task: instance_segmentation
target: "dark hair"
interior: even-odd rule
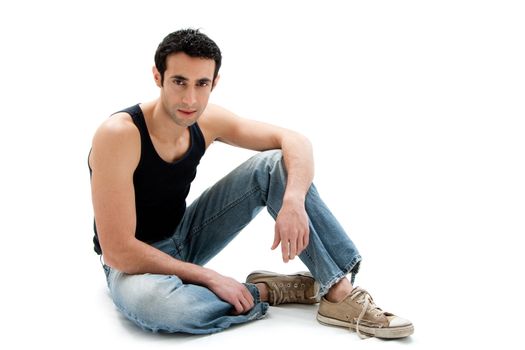
[[[163,84],[164,74],[166,70],[166,58],[171,54],[182,52],[191,57],[196,57],[208,59],[213,59],[215,62],[215,69],[213,79],[214,81],[221,65],[222,58],[220,49],[214,41],[197,29],[184,29],[173,32],[167,35],[159,45],[155,54],[155,65],[161,76],[161,84]]]

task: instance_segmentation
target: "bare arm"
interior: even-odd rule
[[[313,181],[314,171],[314,165],[312,147],[310,141],[299,133],[272,125],[238,117],[229,111],[218,106],[209,105],[200,124],[208,131],[206,136],[208,143],[218,140],[226,143],[244,148],[261,151],[271,149],[281,149],[288,176],[282,207],[276,220],[275,235],[272,250],[280,244],[284,263],[288,261],[301,253],[307,246],[309,234],[308,219],[304,206],[306,194]]]
[[[306,194],[313,181],[314,171],[313,153],[311,143],[301,135],[297,134],[291,137],[283,137],[281,147],[285,164],[287,171],[287,181],[286,188],[283,200],[283,204],[276,220],[274,240],[271,249],[276,249],[280,243],[283,259],[285,263],[301,253],[307,246],[309,242],[309,229],[308,218],[305,208],[305,202]]]
[[[92,196],[98,235],[106,264],[120,271],[130,274],[152,273],[157,274],[176,275],[185,282],[206,286],[224,300],[233,305],[238,313],[247,312],[253,305],[253,298],[243,285],[210,269],[178,260],[151,246],[135,238],[136,219],[133,174],[140,158],[140,137],[138,131],[131,121],[122,115],[115,115],[106,121],[96,132],[89,161],[92,169]]]

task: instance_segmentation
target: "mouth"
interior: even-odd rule
[[[187,116],[188,117],[193,115],[196,111],[197,110],[192,110],[178,109],[178,110],[183,116]]]

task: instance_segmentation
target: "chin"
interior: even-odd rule
[[[197,122],[195,121],[197,120],[193,120],[191,121],[185,121],[177,123],[180,126],[185,127],[189,127]]]
[[[186,127],[188,127],[196,123],[197,122],[197,118],[188,119],[184,119],[175,117],[173,118],[172,116],[172,120],[179,126]]]

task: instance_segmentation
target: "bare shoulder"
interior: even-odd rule
[[[209,143],[217,140],[225,143],[243,148],[260,151],[264,150],[282,148],[283,140],[298,134],[289,130],[273,125],[239,116],[223,107],[216,105],[210,104],[204,112],[202,117],[205,137]]]
[[[219,117],[226,115],[233,115],[233,113],[227,109],[223,107],[216,104],[209,103],[206,108],[202,116]]]
[[[93,170],[99,166],[105,166],[115,161],[114,165],[124,162],[137,164],[140,157],[140,135],[139,131],[133,122],[128,113],[118,113],[105,120],[97,129],[93,138],[91,153],[89,159],[89,163]]]
[[[241,119],[231,111],[225,108],[215,104],[208,104],[200,119],[199,120],[199,124],[206,138],[207,142],[211,142],[218,138],[222,134],[223,130],[228,129],[233,127],[235,123]]]
[[[135,133],[138,134],[138,130],[134,124],[129,114],[122,112],[120,112],[108,118],[100,125],[95,134],[94,139],[103,138],[110,136],[115,137],[122,137],[131,136]]]

